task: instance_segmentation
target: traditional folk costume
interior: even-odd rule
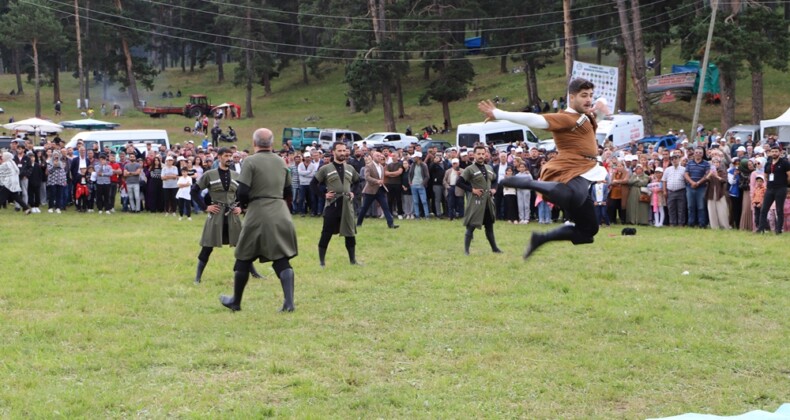
[[[469,250],[475,229],[485,228],[486,237],[494,254],[503,252],[497,247],[493,229],[496,213],[491,189],[497,189],[496,178],[493,168],[489,165],[475,163],[466,167],[457,181],[456,186],[469,193],[463,223],[466,228],[464,247],[465,254],[469,256]],[[484,193],[479,197],[471,193],[473,189],[481,189]]]
[[[359,175],[351,165],[334,161],[330,164],[323,165],[316,173],[310,185],[312,192],[316,195],[320,194],[319,185],[324,184],[328,192],[334,192],[336,196],[325,204],[323,215],[324,219],[322,231],[318,246],[320,266],[324,267],[327,249],[332,235],[339,234],[345,238],[345,244],[349,256],[349,260],[352,265],[357,264],[355,256],[356,236],[356,225],[351,191],[354,184],[359,181]]]

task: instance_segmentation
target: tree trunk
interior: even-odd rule
[[[182,70],[182,74],[186,72],[186,42],[182,40],[180,44],[180,65]]]
[[[564,35],[565,45],[564,52],[566,76],[566,81],[570,79],[572,73],[573,57],[573,41],[574,39],[572,23],[572,18],[570,10],[571,6],[571,0],[563,0],[564,31]]]
[[[654,51],[655,55],[654,57],[655,61],[654,68],[654,76],[661,76],[661,68],[663,49],[663,42],[659,40],[654,46]]]
[[[13,65],[15,73],[17,87],[16,94],[19,95],[24,94],[23,85],[21,75],[20,57],[20,53],[19,46],[15,46],[13,50]]]
[[[603,64],[602,63],[602,49],[600,43],[600,42],[597,43],[596,54],[596,63],[599,65]]]
[[[78,0],[74,0],[75,18],[75,29],[77,52],[78,77],[79,81],[79,98],[81,107],[85,96],[85,88],[86,82],[84,78],[83,62],[81,42],[80,20]]]
[[[392,88],[389,80],[383,80],[381,88],[383,109],[385,126],[385,131],[396,132],[396,127],[393,108],[392,105]]]
[[[272,94],[271,83],[271,79],[268,71],[264,71],[262,75],[262,81],[263,83],[265,96]]]
[[[446,101],[442,101],[442,107],[444,118],[447,123],[447,125],[448,129],[452,130],[452,123],[449,106],[449,101],[444,100]]]
[[[246,113],[246,118],[254,118],[254,114],[252,108],[252,88],[253,84],[252,51],[253,46],[251,39],[251,8],[246,8],[246,22],[247,48],[245,51],[245,57],[246,83],[245,87],[246,93],[245,99]]]
[[[37,44],[37,39],[34,38],[32,41],[33,58],[34,68],[34,76],[35,110],[35,117],[40,118],[41,116],[40,86],[39,65],[38,61]]]
[[[735,121],[736,91],[736,75],[730,73],[730,71],[720,68],[721,111],[720,125],[722,129],[733,126]]]
[[[528,106],[540,102],[538,91],[537,78],[534,64],[532,59],[524,59],[524,69],[528,102]]]
[[[423,62],[423,78],[426,82],[430,80],[430,64],[428,61],[424,61],[426,62]]]
[[[60,66],[59,57],[56,53],[53,60],[53,67],[52,71],[53,73],[53,77],[52,81],[53,83],[53,102],[61,100],[60,83],[59,76]]]
[[[125,57],[125,67],[129,84],[128,86],[128,90],[131,96],[133,107],[136,109],[140,107],[139,96],[137,89],[136,82],[133,70],[133,63],[132,58],[126,37],[122,35],[121,38],[122,49]],[[121,0],[115,0],[116,7],[119,11],[123,11]]]
[[[196,44],[194,43],[190,43],[190,73],[193,73],[197,62],[197,51]]]
[[[303,84],[307,85],[309,84],[307,64],[306,63],[306,58],[307,52],[305,47],[302,47],[303,51],[302,57],[300,58],[302,73]],[[303,35],[302,27],[300,25],[299,30],[299,41],[300,45],[304,46]]]
[[[404,106],[403,95],[402,82],[400,76],[396,80],[396,90],[398,106],[398,118],[402,120],[405,116],[405,111]]]
[[[628,63],[628,59],[626,55],[620,55],[618,63],[618,91],[617,102],[614,109],[612,111],[616,113],[619,112],[625,112],[627,109],[627,83]]]
[[[217,39],[218,44],[215,48],[215,55],[218,73],[218,83],[220,84],[224,83],[225,79],[224,72],[223,55],[223,51],[221,45],[219,45],[219,39]]]
[[[638,0],[632,0],[631,5],[632,16],[627,15],[628,10],[624,0],[617,0],[617,4],[623,41],[627,53],[631,68],[631,77],[633,83],[639,111],[643,119],[645,131],[648,133],[653,133],[652,119],[649,101],[647,98],[647,90],[645,73],[644,47],[642,41],[642,35]]]
[[[507,65],[507,61],[508,55],[504,55],[500,57],[500,73],[503,74],[507,74],[508,72]]]
[[[761,120],[763,119],[764,109],[763,80],[763,75],[762,71],[755,71],[751,73],[752,85],[752,124],[759,125]],[[722,127],[722,131],[726,130],[729,126],[725,127]]]

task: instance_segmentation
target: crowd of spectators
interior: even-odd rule
[[[790,197],[780,209],[763,202],[767,180],[764,169],[770,148],[783,148],[772,135],[760,142],[732,137],[725,140],[714,133],[689,141],[686,137],[674,151],[635,142],[618,151],[606,144],[599,148],[599,161],[609,172],[607,179],[593,186],[590,190],[602,227],[614,224],[688,227],[758,231],[762,205],[771,206],[766,215],[773,231],[787,230],[790,220]],[[49,213],[60,213],[72,205],[78,212],[114,214],[120,197],[120,211],[162,213],[168,216],[190,217],[202,207],[202,193],[193,186],[204,171],[217,165],[217,147],[187,143],[168,150],[164,146],[148,144],[143,152],[130,145],[117,154],[110,150],[87,150],[80,144],[73,150],[51,142],[42,149],[34,150],[31,143],[20,141],[8,150],[19,168],[20,199],[35,213],[45,204]],[[472,162],[471,150],[460,148],[422,150],[418,144],[400,150],[381,150],[390,213],[399,219],[446,218],[450,220],[463,217],[465,194],[456,184],[462,170]],[[315,194],[309,185],[319,167],[331,161],[330,154],[315,144],[299,151],[286,147],[278,152],[291,169],[294,193],[288,204],[294,215],[316,217],[323,213],[324,191]],[[537,194],[499,186],[494,197],[497,218],[515,224],[564,222],[562,210]],[[541,166],[558,152],[527,148],[526,144],[514,143],[501,150],[490,147],[487,160],[493,167],[497,180],[513,175],[539,179]],[[365,180],[364,171],[374,152],[363,147],[352,147],[348,161]],[[232,169],[239,171],[248,152],[232,146],[233,155]],[[355,186],[355,209],[359,212],[364,181]],[[383,213],[376,203],[364,217],[383,217]],[[415,179],[414,165],[421,167],[425,176]],[[784,227],[777,230],[774,223],[783,216]],[[4,200],[14,201],[11,194],[3,194]]]

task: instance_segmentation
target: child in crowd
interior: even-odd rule
[[[761,224],[761,218],[760,220],[762,206],[766,189],[764,182],[764,175],[758,174],[755,179],[756,186],[753,191],[752,202],[754,213],[754,224],[758,229]]]
[[[596,183],[592,187],[591,192],[597,220],[599,224],[603,224],[608,227],[610,226],[610,222],[607,205],[608,187],[608,175],[607,178]]]
[[[93,211],[96,194],[96,181],[97,177],[94,166],[89,165],[85,177],[87,184],[88,190],[88,194],[86,204],[88,213],[92,213]]]
[[[176,196],[178,202],[179,220],[182,220],[184,213],[191,222],[191,194],[192,178],[185,169],[178,178],[177,183],[178,189]]]
[[[519,224],[519,216],[518,203],[516,193],[516,188],[503,187],[503,195],[505,219],[509,222],[515,224]],[[512,167],[508,166],[506,169],[505,178],[508,178],[514,176]]]
[[[530,219],[530,210],[531,190],[525,189],[517,189],[517,202],[520,224],[528,224]],[[533,178],[525,163],[522,162],[518,164],[518,173],[514,176],[520,177],[524,177],[532,181]]]
[[[656,227],[660,227],[664,225],[665,214],[664,207],[666,204],[663,194],[663,185],[661,181],[663,174],[663,170],[658,171],[651,175],[651,182],[646,186],[651,193],[650,200],[650,204],[652,212],[654,225]]]
[[[537,193],[536,200],[536,206],[538,210],[539,224],[551,224],[551,220],[552,204],[544,200],[542,194]]]
[[[79,173],[76,180],[75,199],[76,199],[75,206],[78,212],[87,212],[87,204],[89,193],[87,177],[87,167],[79,168]]]

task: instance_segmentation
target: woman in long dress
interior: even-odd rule
[[[644,170],[641,165],[637,165],[634,172],[628,180],[629,190],[626,212],[627,224],[647,225],[649,222],[649,202],[643,202],[639,200],[642,188],[647,186],[649,182],[648,176],[644,174]]]
[[[748,158],[743,158],[740,162],[739,166],[740,176],[740,185],[743,199],[741,217],[739,223],[739,230],[753,231],[753,218],[751,194],[752,188],[752,176],[754,172],[754,165]]]

